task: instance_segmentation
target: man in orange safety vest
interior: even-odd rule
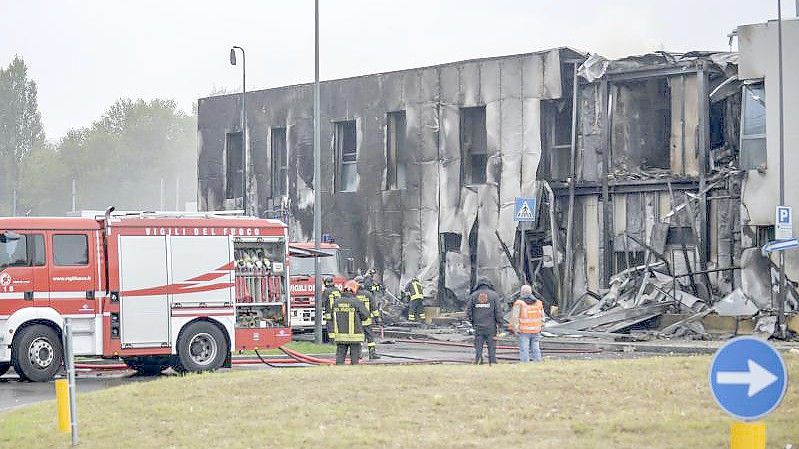
[[[517,335],[519,342],[520,362],[529,362],[531,358],[537,362],[542,361],[542,356],[540,347],[541,333],[543,326],[543,322],[544,314],[542,301],[534,297],[532,293],[532,289],[530,285],[523,285],[520,290],[520,297],[514,303],[511,315],[509,326],[510,331]]]

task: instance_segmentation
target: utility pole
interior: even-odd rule
[[[160,206],[159,211],[165,211],[166,209],[165,185],[165,181],[163,177],[160,180]]]
[[[175,211],[179,211],[181,210],[180,203],[180,179],[179,175],[176,179],[175,192]]]
[[[783,61],[781,0],[777,0],[778,24],[778,95],[779,135],[779,205],[785,206],[785,196],[784,192],[785,188],[784,173],[785,164],[784,159],[784,130],[783,85]],[[786,334],[785,317],[786,284],[785,267],[785,250],[779,252],[779,268],[780,276],[777,325],[777,332],[779,337],[784,338]],[[799,6],[799,0],[797,0],[797,6]]]
[[[71,209],[74,213],[77,209],[77,196],[76,179],[72,177],[71,189],[72,189],[71,193],[72,199],[72,205]]]
[[[320,103],[319,58],[319,0],[314,0],[315,10],[315,62],[314,95],[314,133],[313,137],[314,147],[314,208],[313,223],[314,247],[318,255],[320,250],[321,228],[321,180]],[[321,290],[321,281],[319,269],[319,258],[314,256],[314,266],[315,288],[314,292],[315,316],[314,331],[316,344],[322,344],[322,315]]]

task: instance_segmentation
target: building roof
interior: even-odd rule
[[[589,53],[566,46],[533,52],[487,57],[448,62],[440,64],[388,71],[326,80],[322,80],[320,84],[325,84],[389,74],[395,74],[442,67],[452,66],[469,63],[475,63],[528,56],[545,54],[554,51],[558,51],[565,56],[563,60],[583,60],[588,57]],[[247,91],[248,93],[257,92],[265,92],[295,87],[312,86],[312,82],[301,83]],[[202,97],[198,100],[202,101],[213,98],[220,98],[240,95],[240,92]]]

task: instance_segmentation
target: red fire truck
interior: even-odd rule
[[[314,243],[290,243],[291,261],[291,276],[290,280],[291,308],[290,324],[294,331],[306,331],[314,328],[315,312],[314,296],[315,290],[314,265],[314,257],[319,257],[319,269],[322,277],[332,276],[335,284],[341,288],[347,279],[341,274],[340,247],[334,243],[320,243],[320,254],[316,253]]]
[[[119,358],[138,371],[152,374],[171,366],[181,372],[210,370],[229,365],[232,350],[277,347],[292,340],[289,324],[287,227],[281,221],[197,213],[114,213],[110,208],[105,214],[63,218],[0,218],[0,376],[12,366],[21,378],[33,381],[48,381],[59,371],[62,363],[61,331],[66,317],[72,319],[74,354]]]

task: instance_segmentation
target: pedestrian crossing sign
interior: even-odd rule
[[[530,198],[519,198],[515,198],[514,221],[535,222],[536,199],[534,197]]]

